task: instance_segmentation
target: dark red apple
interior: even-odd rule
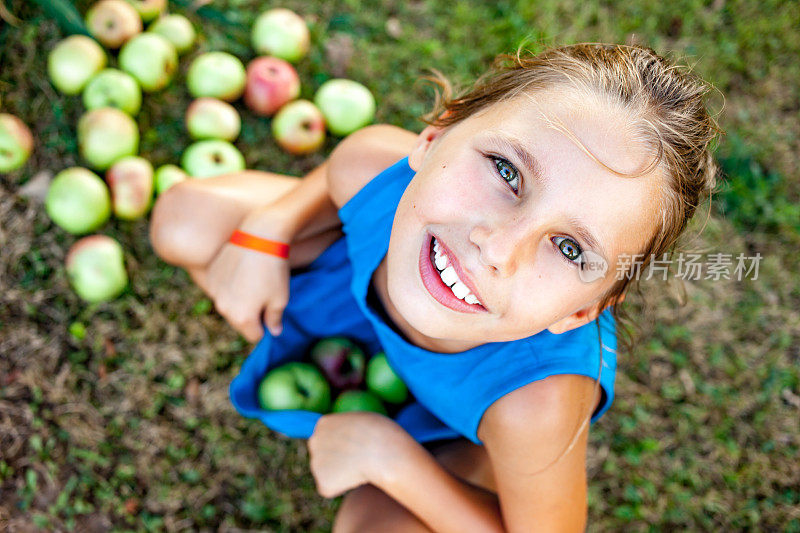
[[[311,360],[318,365],[329,382],[335,387],[341,389],[347,389],[356,388],[363,382],[365,369],[365,355],[361,349],[345,337],[330,337],[317,342],[310,351]]]
[[[300,79],[294,67],[285,60],[275,57],[264,56],[256,58],[248,64],[246,72],[246,84],[244,98],[246,105],[258,115],[267,116],[273,115],[281,107],[286,103],[297,98],[300,93]]]

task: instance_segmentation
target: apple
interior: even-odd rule
[[[89,163],[91,167],[100,170],[105,170],[117,160],[123,157],[136,154],[138,150],[139,134],[136,122],[127,114],[115,108],[107,107],[88,111],[80,119],[78,123],[78,140],[79,150],[83,158]]]
[[[129,4],[123,0],[101,0],[92,6],[88,11],[86,17],[86,26],[91,35],[106,47],[114,49],[118,48],[132,37],[142,31],[142,21],[137,11]]]
[[[231,104],[215,98],[203,97],[193,101],[187,110],[185,119],[187,129],[191,137],[196,140],[207,139],[217,139],[232,141],[239,135],[241,127],[241,120],[237,111]]]
[[[309,51],[310,37],[308,28],[304,20],[297,13],[285,8],[273,8],[259,15],[256,20],[253,27],[251,37],[253,47],[257,54],[274,56],[296,64]]]
[[[268,410],[300,409],[322,413],[329,412],[331,397],[330,387],[321,373],[310,364],[301,362],[291,362],[280,366],[267,373],[258,387],[258,396],[260,405]]]
[[[120,159],[111,166],[106,173],[106,180],[111,191],[112,205],[113,212],[117,218],[124,220],[135,220],[145,215],[151,207],[154,187],[154,172],[151,163],[142,157],[134,156],[129,156]]]
[[[33,139],[31,131],[25,123],[17,117],[13,115],[5,113],[0,113],[0,172],[4,173],[19,169],[23,166],[28,159],[33,149]]]
[[[373,356],[367,364],[366,377],[367,388],[386,402],[398,404],[406,400],[409,393],[405,384],[394,371],[389,364],[384,352],[379,352]]]
[[[156,33],[145,32],[138,35],[125,43],[119,54],[119,67],[133,76],[139,83],[145,92],[154,92],[162,89],[170,83],[177,69],[178,63],[178,56],[175,47],[164,37]]]
[[[193,45],[196,39],[196,30],[188,18],[178,14],[169,14],[161,17],[151,24],[147,30],[161,35],[171,42],[179,54],[187,52]]]
[[[155,172],[154,177],[156,193],[159,195],[178,182],[184,181],[189,178],[189,175],[176,165],[170,164],[159,167]]]
[[[239,59],[229,53],[216,51],[202,54],[191,63],[187,73],[187,85],[190,93],[195,97],[206,96],[228,101],[233,101],[239,98],[244,90],[246,79],[245,67]]]
[[[59,42],[48,55],[48,73],[51,80],[56,89],[65,94],[71,95],[78,94],[92,76],[106,65],[107,57],[101,46],[91,38],[81,35],[73,35]]]
[[[366,358],[362,350],[347,338],[341,337],[332,337],[321,340],[314,345],[310,352],[310,359],[320,367],[327,380],[335,387],[341,389],[356,388],[363,382]]]
[[[244,95],[245,104],[258,115],[267,116],[272,115],[282,106],[300,95],[300,80],[294,66],[278,57],[257,57],[248,64],[246,72],[246,83]]]
[[[202,140],[191,145],[184,151],[181,161],[183,169],[191,176],[195,178],[205,178],[238,171],[245,170],[245,159],[239,150],[229,142],[221,140]]]
[[[348,390],[341,393],[336,399],[331,410],[332,412],[367,411],[376,412],[387,416],[387,412],[379,397],[369,391],[357,390]]]
[[[318,149],[325,143],[325,123],[323,115],[315,105],[307,100],[296,100],[285,105],[281,108],[272,120],[272,132],[277,142],[283,149],[292,154],[299,155],[310,153]]]
[[[167,0],[126,0],[126,2],[132,5],[138,13],[142,20],[147,21],[153,20],[165,10],[167,6]]]
[[[101,71],[93,76],[86,85],[83,92],[83,103],[87,110],[95,109],[103,107],[114,107],[132,116],[138,115],[141,105],[141,90],[137,81],[127,73],[116,69],[109,68]]]
[[[50,184],[45,199],[45,209],[48,215],[56,224],[69,233],[77,235],[89,233],[97,229],[107,221],[111,212],[111,205],[109,191],[106,185],[100,177],[86,168],[78,167],[71,167],[58,173]]]
[[[376,106],[375,100],[371,92],[363,85],[355,81],[341,78],[330,80],[322,84],[315,94],[314,101],[324,116],[329,131],[338,136],[345,136],[367,125],[373,120]]]
[[[121,245],[113,238],[103,235],[92,235],[81,239],[74,243],[69,250],[65,261],[66,271],[70,284],[80,297],[89,302],[93,303],[111,300],[120,294],[128,283],[128,279],[124,264],[124,254]]]

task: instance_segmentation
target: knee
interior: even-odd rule
[[[410,533],[430,533],[430,529],[426,526],[409,511],[375,486],[371,485],[365,485],[351,491],[344,499],[335,519],[332,533],[393,533],[397,532]]]
[[[178,266],[204,266],[210,261],[216,251],[216,243],[209,235],[203,236],[203,221],[199,213],[203,212],[201,193],[192,187],[191,182],[182,182],[171,187],[157,198],[151,214],[149,226],[149,237],[152,248],[159,257],[166,262]]]

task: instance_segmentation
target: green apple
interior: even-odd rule
[[[178,182],[184,181],[189,178],[189,175],[176,165],[168,164],[160,167],[156,170],[154,176],[156,193],[159,195]]]
[[[239,150],[229,142],[220,140],[203,140],[190,145],[183,153],[181,163],[184,170],[191,176],[195,178],[205,178],[238,171],[245,170],[245,159]]]
[[[323,115],[317,107],[309,101],[300,99],[293,101],[283,106],[273,118],[271,126],[273,135],[280,147],[290,153],[297,155],[307,154],[316,151],[325,143],[325,123]]]
[[[145,32],[134,37],[123,46],[119,54],[119,67],[133,76],[139,83],[145,92],[154,92],[165,88],[171,81],[177,69],[178,63],[177,51],[170,41],[157,33]]]
[[[0,172],[4,173],[13,171],[22,167],[28,159],[33,148],[33,139],[31,131],[24,122],[14,115],[4,113],[0,113]]]
[[[338,136],[345,136],[369,124],[374,118],[376,106],[375,100],[371,92],[363,85],[355,81],[346,79],[332,79],[322,84],[315,94],[314,102],[323,114],[329,131]]]
[[[367,388],[385,401],[392,403],[399,404],[406,400],[409,393],[405,384],[394,371],[389,364],[384,352],[379,352],[373,356],[367,364],[366,377]]]
[[[107,107],[88,111],[80,119],[78,125],[78,140],[79,150],[82,156],[94,169],[105,170],[117,160],[123,157],[136,154],[138,150],[139,134],[136,122],[127,114],[115,108]]]
[[[109,191],[106,185],[101,178],[89,170],[81,167],[71,167],[58,173],[50,184],[45,200],[45,209],[48,215],[56,224],[69,233],[79,235],[89,233],[97,229],[107,221],[111,212],[111,207]]]
[[[233,101],[239,98],[244,91],[246,80],[246,69],[240,60],[229,53],[216,51],[202,54],[193,60],[187,72],[187,85],[190,93],[195,97],[205,96],[228,101]]]
[[[152,204],[154,185],[154,172],[151,163],[142,157],[134,156],[128,156],[118,160],[107,170],[106,179],[112,196],[112,208],[116,217],[123,220],[134,220],[142,217],[148,212]]]
[[[168,14],[159,18],[150,25],[148,31],[159,34],[168,39],[173,45],[178,53],[182,54],[188,51],[193,45],[196,39],[196,30],[188,18],[178,14]]]
[[[132,37],[142,31],[142,20],[134,8],[123,0],[101,0],[92,6],[88,11],[86,17],[86,25],[91,35],[106,47],[114,49],[118,48]]]
[[[65,262],[67,276],[72,287],[80,297],[89,302],[93,303],[111,300],[120,294],[128,284],[128,279],[124,264],[124,254],[121,245],[113,238],[103,235],[92,235],[79,240],[69,249]]]
[[[59,42],[48,55],[48,74],[54,86],[62,93],[71,95],[78,94],[92,76],[106,65],[107,59],[105,52],[97,42],[87,36],[79,35],[73,35]]]
[[[138,115],[141,105],[141,90],[137,81],[130,75],[120,70],[109,68],[101,71],[93,76],[89,81],[83,91],[83,103],[87,110],[95,109],[103,107],[114,107],[132,116]]]
[[[330,387],[319,370],[307,363],[299,362],[290,362],[273,369],[263,379],[258,388],[259,403],[264,409],[271,410],[300,409],[322,413],[329,412],[331,397]]]
[[[203,97],[193,101],[187,110],[185,118],[187,130],[192,138],[197,140],[206,139],[217,139],[232,141],[239,135],[241,127],[241,120],[237,111],[231,104],[215,98]]]
[[[297,13],[285,8],[275,8],[258,15],[253,27],[251,37],[253,47],[257,54],[277,57],[290,62],[295,63],[305,56],[309,49],[310,41],[309,30],[304,20]]]
[[[161,14],[167,8],[167,0],[125,0],[133,6],[140,16],[145,22],[152,20]]]
[[[341,393],[337,398],[333,405],[332,412],[365,411],[369,411],[387,415],[387,412],[379,397],[369,391],[355,390],[348,390]]]

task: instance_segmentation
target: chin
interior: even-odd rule
[[[390,265],[387,271],[387,291],[392,304],[396,310],[410,326],[420,334],[433,339],[470,342],[476,339],[464,338],[454,334],[458,329],[454,319],[448,315],[448,310],[442,307],[429,296],[416,270],[409,270],[412,274],[410,278],[401,279],[393,273]],[[418,263],[414,263],[408,268],[416,269]],[[395,284],[390,280],[398,280]],[[471,331],[475,333],[474,326]]]

